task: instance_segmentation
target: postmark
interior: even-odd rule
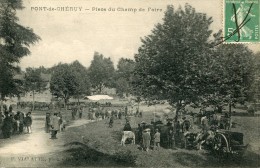
[[[260,1],[258,0],[224,0],[223,5],[224,5],[223,12],[224,12],[223,17],[223,23],[224,39],[225,43],[255,43],[260,42],[259,36],[260,34],[259,27],[260,17],[259,19]]]

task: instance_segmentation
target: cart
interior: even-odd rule
[[[214,135],[213,146],[213,150],[216,155],[220,160],[223,159],[227,159],[231,157],[237,157],[241,158],[246,150],[248,145],[244,145],[243,140],[243,133],[238,132],[234,132],[227,130],[217,130],[215,136]]]

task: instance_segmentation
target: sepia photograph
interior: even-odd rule
[[[104,0],[0,0],[0,167],[176,167],[180,168],[207,167],[260,167],[260,29],[260,0]]]

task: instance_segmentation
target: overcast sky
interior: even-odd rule
[[[176,8],[183,6],[188,3],[192,6],[199,12],[205,13],[209,16],[213,17],[213,22],[210,28],[216,31],[222,28],[222,0],[24,0],[24,9],[18,12],[18,16],[22,25],[32,28],[36,34],[40,36],[42,40],[30,47],[31,55],[23,58],[20,65],[24,69],[29,66],[32,67],[38,67],[42,65],[46,67],[50,67],[60,62],[69,63],[75,60],[79,60],[84,66],[88,67],[93,57],[95,51],[101,53],[106,57],[110,57],[116,65],[119,58],[123,57],[133,59],[134,55],[141,44],[140,38],[150,34],[150,32],[156,23],[161,22],[167,5],[172,4]],[[117,11],[123,9],[137,9],[144,8],[145,12],[121,11]],[[39,11],[39,7],[43,7],[56,9],[56,11]],[[260,50],[260,45],[250,45],[250,48],[256,52]],[[72,6],[78,11],[57,11],[62,9],[66,10],[66,6],[70,10]],[[116,8],[114,12],[108,11],[109,7]],[[107,11],[97,11],[96,8],[102,8]],[[156,11],[148,11],[148,9],[159,9]]]

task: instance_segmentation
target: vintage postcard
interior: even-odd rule
[[[259,124],[260,108],[260,36],[259,24],[260,0],[78,0],[0,0],[0,167],[260,167],[260,128]]]

